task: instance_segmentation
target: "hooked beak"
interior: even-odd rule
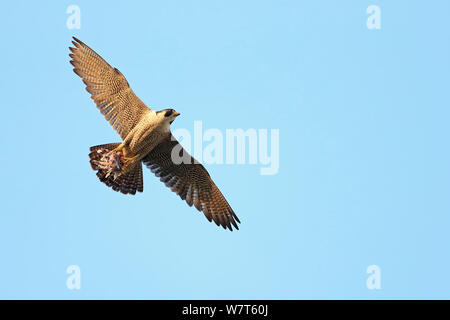
[[[175,111],[174,114],[175,118],[176,117],[180,115],[180,113]]]

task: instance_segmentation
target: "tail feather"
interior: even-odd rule
[[[89,157],[91,166],[93,170],[97,170],[97,176],[99,180],[115,191],[119,191],[124,194],[136,194],[136,192],[143,192],[143,179],[142,166],[141,162],[136,163],[132,169],[124,174],[119,175],[115,180],[113,175],[106,176],[106,172],[102,169],[98,167],[97,162],[101,158],[104,153],[113,149],[120,145],[120,143],[111,143],[91,147]]]

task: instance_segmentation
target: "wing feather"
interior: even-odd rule
[[[134,94],[126,79],[119,70],[110,66],[103,58],[81,41],[74,37],[72,42],[75,47],[70,47],[71,54],[68,55],[72,58],[70,62],[74,67],[73,71],[82,78],[87,90],[96,104],[98,108],[105,118],[123,139],[124,139],[144,115],[151,110]]]
[[[232,231],[233,227],[239,229],[237,223],[241,223],[238,218],[220,191],[211,178],[207,170],[183,149],[179,147],[179,143],[172,135],[168,135],[168,137],[156,147],[143,159],[143,163],[169,188],[174,192],[179,195],[181,199],[185,200],[189,206],[194,205],[197,210],[202,211],[209,221],[213,221],[219,226]],[[180,148],[181,152],[183,152],[183,159],[190,159],[189,163],[174,164],[171,157],[171,154],[174,147]]]

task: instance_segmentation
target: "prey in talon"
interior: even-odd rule
[[[93,160],[92,165],[101,170],[104,170],[106,174],[105,176],[106,178],[113,174],[113,178],[116,179],[118,175],[122,172],[122,167],[124,164],[124,158],[123,154],[114,150],[109,151],[102,148],[95,151],[102,156],[99,160]]]

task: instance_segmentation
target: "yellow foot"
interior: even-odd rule
[[[136,160],[138,157],[138,155],[137,155],[133,157],[125,157],[123,158],[125,162],[128,162]]]
[[[126,168],[128,166],[136,160],[138,159],[138,155],[131,157],[123,157],[123,160],[122,169]]]
[[[123,153],[123,150],[124,146],[125,145],[121,144],[109,152],[122,153]]]

